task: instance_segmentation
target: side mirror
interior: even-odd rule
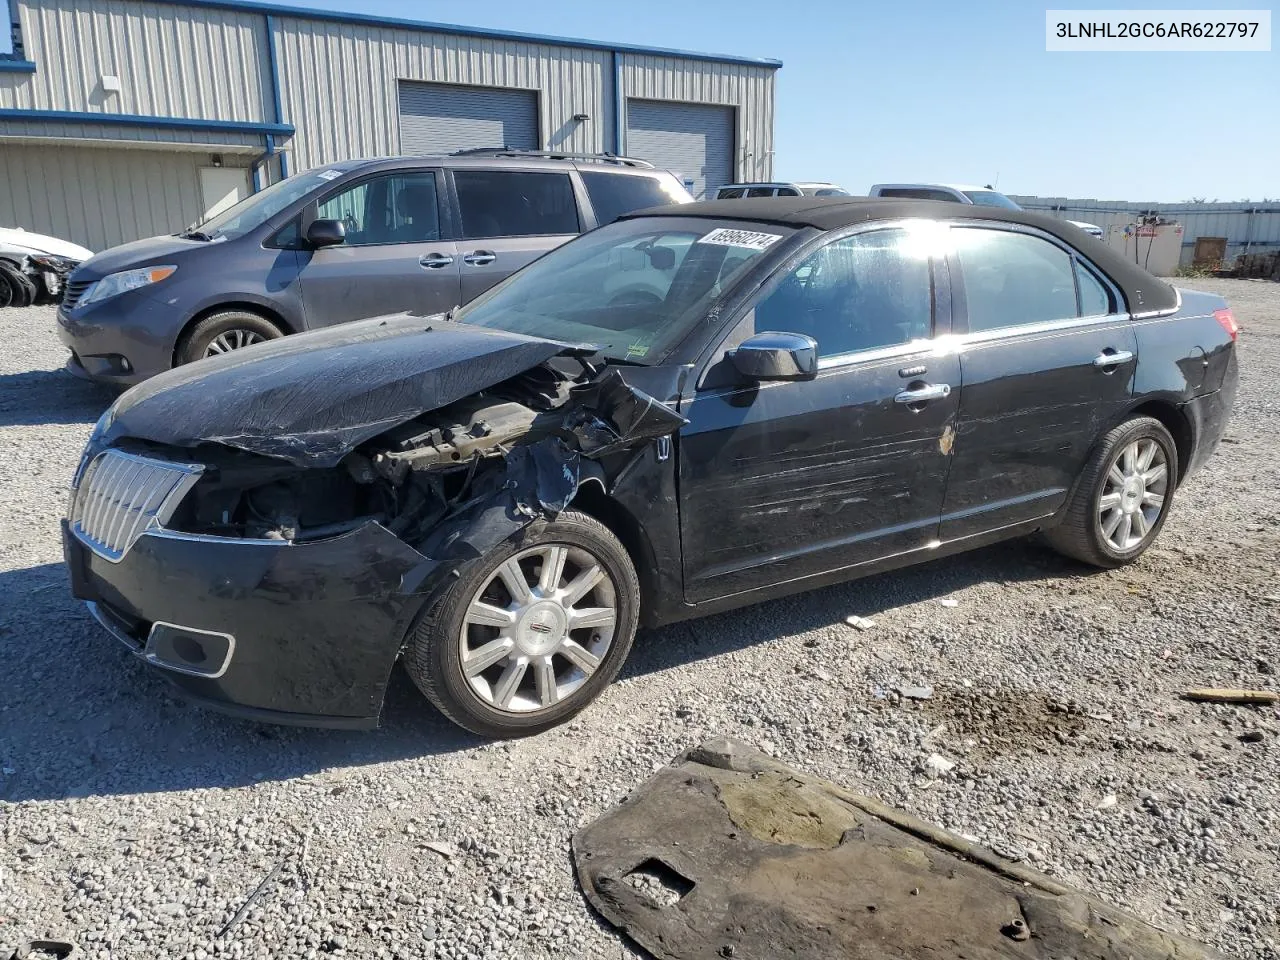
[[[818,369],[818,347],[815,339],[802,334],[779,332],[761,332],[747,339],[729,354],[737,371],[746,378],[757,381],[797,381],[815,379]]]
[[[320,248],[342,244],[345,240],[345,226],[342,221],[330,219],[317,219],[311,223],[307,230],[307,240],[310,245],[316,248]]]

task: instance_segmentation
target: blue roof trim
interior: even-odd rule
[[[211,130],[292,136],[296,128],[287,124],[181,118],[156,116],[66,111],[5,108],[0,110],[0,120],[17,119],[73,123],[96,123],[110,125],[192,130]]]
[[[394,27],[442,34],[504,40],[513,40],[603,51],[674,57],[709,62],[748,65],[775,69],[783,66],[780,60],[708,53],[624,44],[615,44],[589,40],[432,22],[287,5],[276,3],[262,3],[249,0],[156,0],[169,5],[230,10],[253,13],[382,27]]]
[[[0,58],[0,72],[16,72],[35,73],[37,69],[36,63],[25,60],[16,60]]]

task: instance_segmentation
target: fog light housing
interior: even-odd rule
[[[162,668],[185,674],[212,679],[220,677],[226,672],[234,652],[235,638],[230,634],[187,627],[157,620],[152,626],[143,654],[148,661]]]

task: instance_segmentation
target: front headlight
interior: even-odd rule
[[[88,288],[79,300],[80,306],[106,299],[162,281],[172,275],[177,269],[176,265],[161,265],[125,271],[111,274],[97,281]]]
[[[78,266],[79,262],[63,256],[40,254],[27,257],[31,264],[43,270],[52,271],[56,273],[66,273]]]

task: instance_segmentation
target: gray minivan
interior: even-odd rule
[[[444,157],[411,157],[340,162],[287,178],[178,235],[149,238],[115,247],[87,260],[69,276],[58,318],[60,337],[72,352],[66,367],[78,375],[123,387],[175,366],[287,334],[394,312],[438,313],[467,302],[534,259],[576,235],[636,209],[693,200],[677,178],[642,161],[608,155],[574,155],[476,149]]]

